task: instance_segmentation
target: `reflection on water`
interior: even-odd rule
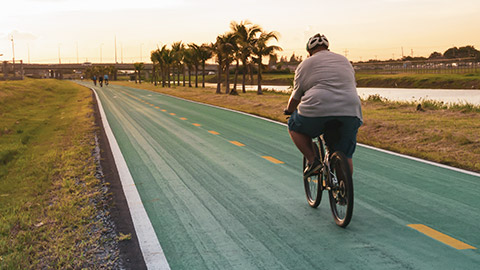
[[[367,98],[371,95],[378,95],[389,100],[400,101],[419,101],[424,99],[442,101],[448,103],[468,103],[478,105],[480,105],[480,90],[467,90],[445,89],[417,89],[395,88],[357,88],[358,93],[361,98]],[[285,92],[291,91],[290,86],[265,85],[261,87],[264,90],[269,90]],[[257,85],[246,85],[246,91],[257,91]],[[210,83],[206,86],[212,87],[216,87],[215,83]],[[241,90],[241,84],[237,86],[237,90]]]

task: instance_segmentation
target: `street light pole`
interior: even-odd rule
[[[59,42],[58,47],[58,52],[59,64],[61,64],[60,48],[60,46],[61,45]]]
[[[12,55],[13,71],[13,75],[15,78],[15,57],[14,42],[13,35],[11,36],[12,46]]]
[[[116,38],[116,34],[115,37],[115,43],[114,41],[115,45],[115,64],[119,63],[117,61],[117,51]]]

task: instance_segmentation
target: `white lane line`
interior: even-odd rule
[[[170,268],[162,248],[159,243],[158,238],[149,219],[126,163],[120,149],[107,120],[101,101],[95,89],[91,88],[95,94],[99,108],[104,129],[108,139],[119,175],[133,222],[145,263],[148,269],[159,269],[166,270]]]

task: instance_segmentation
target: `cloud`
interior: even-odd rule
[[[38,37],[30,33],[25,32],[21,32],[17,30],[14,30],[8,34],[8,36],[9,38],[13,36],[14,40],[25,40],[29,41],[32,40],[36,40],[37,38]]]

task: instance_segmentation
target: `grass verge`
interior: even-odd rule
[[[102,236],[103,226],[97,216],[101,182],[95,177],[96,165],[92,152],[95,146],[94,119],[91,94],[89,90],[71,82],[51,80],[0,81],[0,181],[0,269],[74,269],[94,267],[99,269],[103,264]]]
[[[480,172],[480,117],[480,107],[471,105],[447,105],[442,103],[426,100],[422,101],[422,110],[417,110],[417,104],[409,102],[394,102],[383,99],[377,96],[373,96],[361,102],[364,116],[364,125],[359,129],[358,141],[373,146],[469,170]],[[209,88],[194,88],[182,87],[164,88],[147,83],[137,84],[130,82],[115,82],[115,84],[145,89],[205,103],[237,110],[272,119],[282,122],[287,122],[282,112],[289,98],[288,94],[265,91],[263,95],[259,96],[254,92],[249,92],[236,96],[221,94],[215,94],[215,89]]]

